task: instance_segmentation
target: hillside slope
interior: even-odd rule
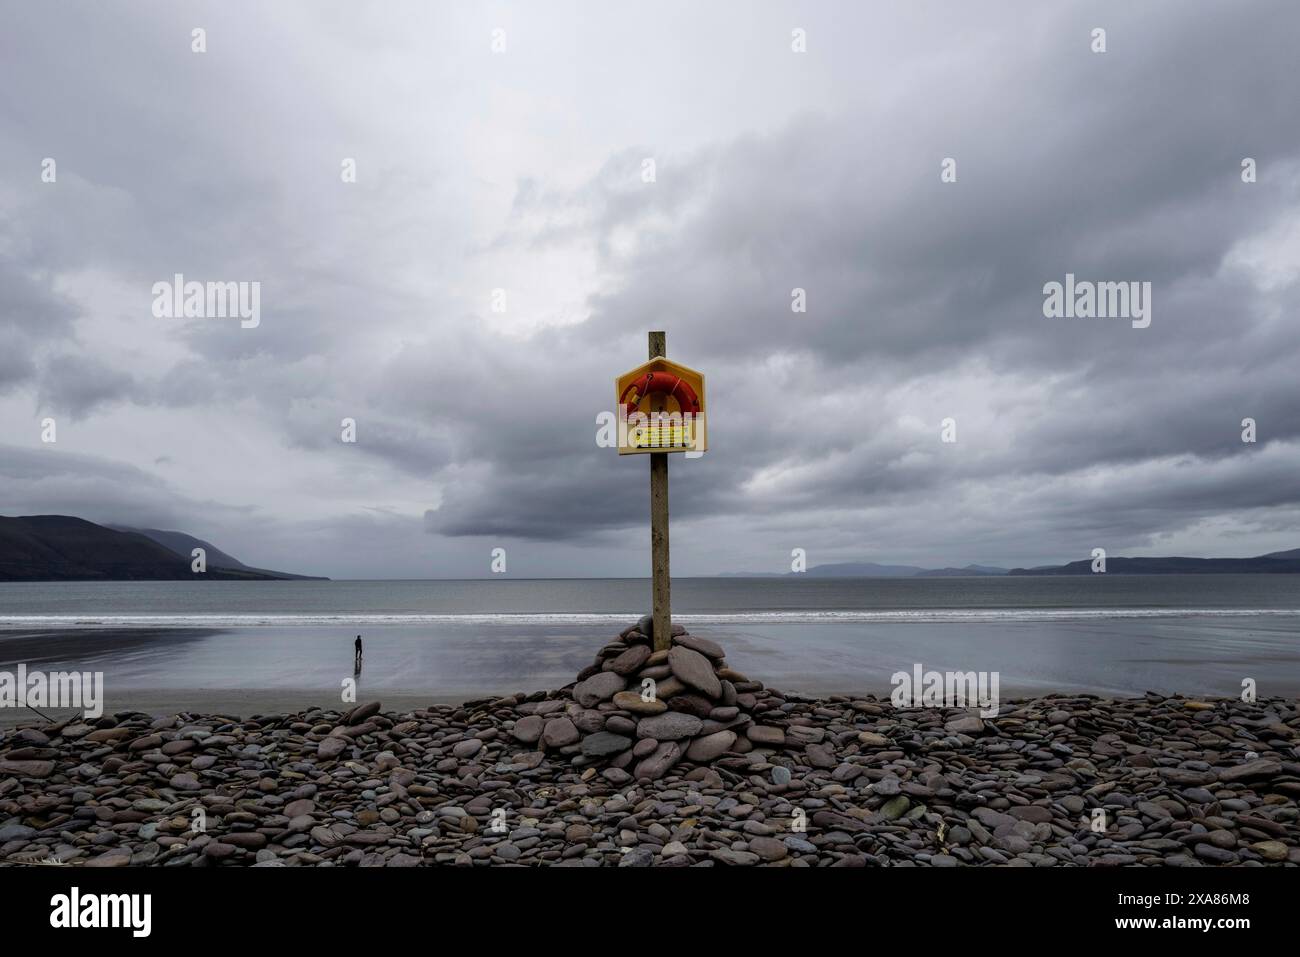
[[[210,543],[183,532],[167,530],[112,525],[107,527],[120,531],[140,534],[162,545],[177,554],[188,558],[197,546],[205,549],[208,566],[251,573],[272,578],[292,580],[329,580],[318,576],[308,576],[249,566]]]
[[[210,556],[206,573],[192,573],[189,552],[182,555],[142,534],[104,527],[73,516],[42,515],[18,517],[0,517],[0,581],[235,580],[273,580],[280,576],[249,569],[214,566]]]

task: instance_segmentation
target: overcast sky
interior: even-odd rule
[[[648,460],[596,445],[597,413],[614,408],[613,377],[645,360],[647,329],[666,329],[670,356],[707,374],[710,452],[670,462],[673,572],[787,571],[795,547],[813,564],[840,561],[1028,565],[1120,554],[1251,555],[1300,545],[1300,8],[1291,0],[1164,2],[472,3],[104,2],[4,3],[0,55],[0,515],[53,513],[192,532],[252,564],[335,577],[488,577],[491,548],[505,547],[511,577],[648,574]],[[1086,280],[1151,282],[1152,321],[1044,318],[1044,285],[1070,274]],[[192,280],[261,283],[261,320],[154,317],[152,286],[178,273]],[[342,418],[357,420],[356,444],[341,441]],[[1245,417],[1257,420],[1258,442],[1241,442]],[[806,289],[807,312],[791,311],[794,288]],[[956,160],[956,183],[940,179],[944,158]],[[1244,158],[1256,160],[1257,182],[1242,182]],[[206,53],[192,52],[194,28],[206,30]],[[42,442],[43,419],[55,419],[57,441]],[[958,441],[940,441],[949,416]]]

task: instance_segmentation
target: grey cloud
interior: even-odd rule
[[[694,572],[783,564],[795,544],[818,558],[1032,563],[1069,557],[1094,538],[1136,549],[1220,525],[1238,548],[1297,527],[1293,474],[1300,452],[1296,274],[1279,239],[1300,207],[1300,80],[1293,67],[1294,6],[1261,1],[1250,11],[1179,3],[933,6],[868,15],[853,4],[799,12],[836,19],[799,68],[831,82],[799,109],[741,123],[719,115],[703,140],[690,103],[665,111],[573,166],[530,150],[529,123],[556,145],[567,139],[549,72],[535,74],[536,100],[472,70],[437,101],[468,127],[427,155],[411,148],[439,117],[411,116],[394,75],[325,87],[308,110],[290,73],[256,59],[294,29],[304,50],[325,39],[306,7],[273,24],[252,12],[207,8],[217,37],[237,29],[250,48],[236,61],[219,42],[206,60],[187,54],[188,19],[171,11],[134,19],[89,8],[113,71],[68,61],[69,13],[23,10],[2,46],[6,72],[28,81],[50,62],[63,68],[0,123],[0,160],[32,181],[0,196],[7,223],[0,251],[0,392],[88,416],[193,415],[240,408],[293,462],[355,453],[356,498],[308,488],[318,521],[241,524],[238,492],[229,492],[232,551],[263,536],[270,558],[287,567],[312,537],[340,555],[363,554],[391,573],[480,568],[480,538],[524,543],[542,565],[594,574],[628,553],[645,521],[645,460],[595,446],[596,413],[613,408],[612,376],[643,360],[646,329],[667,328],[671,355],[708,373],[711,451],[701,461],[672,460],[675,553]],[[263,282],[263,325],[155,320],[147,310],[149,284],[172,275]],[[1043,319],[1042,284],[1065,276],[1153,282],[1153,325]],[[592,269],[544,277],[583,314],[571,325],[505,332],[486,310],[486,289],[513,281],[553,254]],[[29,482],[10,501],[100,514],[126,501],[65,474],[47,488]],[[55,280],[99,271],[141,294],[137,307],[101,303],[81,317]],[[103,314],[126,311],[147,359],[129,368],[88,346]],[[744,37],[673,65],[707,87],[758,54]],[[413,51],[358,12],[351,36],[330,35],[339,57],[381,49],[397,64]],[[516,154],[513,186],[500,189],[465,159],[484,135]],[[1268,281],[1233,257],[1260,240],[1284,278]],[[629,109],[614,93],[573,127],[609,128]],[[60,155],[60,186],[38,191],[29,156]],[[350,192],[336,181],[339,156],[360,155],[364,179]],[[1111,52],[1090,54],[1086,37],[1097,22],[1109,28]],[[358,419],[358,446],[336,449],[341,417]],[[356,121],[366,113],[406,117],[412,130]],[[958,418],[957,446],[938,442],[939,419]],[[1260,445],[1241,445],[1240,418],[1259,421]],[[1241,157],[1259,160],[1259,183],[1240,182]],[[939,183],[939,162],[957,158],[958,183]],[[640,159],[656,156],[657,183],[640,182]],[[789,311],[794,286],[808,290],[808,314]],[[428,479],[428,505],[411,506],[409,489]],[[211,454],[213,439],[195,436],[195,455]],[[388,486],[402,489],[400,510],[383,499]],[[188,528],[182,496],[170,526]],[[753,98],[737,79],[736,108]],[[761,8],[784,24],[786,7]]]
[[[38,403],[40,409],[81,417],[101,405],[130,398],[135,386],[134,380],[128,373],[117,370],[93,358],[76,354],[64,354],[50,358],[42,371]]]
[[[37,371],[36,357],[45,344],[69,336],[77,311],[75,305],[53,288],[53,277],[49,272],[21,259],[14,250],[14,239],[0,236],[0,337],[5,345],[0,355],[0,393],[34,379]]]
[[[69,514],[99,522],[167,526],[192,518],[201,505],[172,489],[148,470],[99,457],[71,452],[57,442],[33,449],[15,446],[0,446],[0,476],[3,480],[0,508],[5,514]],[[67,429],[60,432],[60,441],[67,445]]]

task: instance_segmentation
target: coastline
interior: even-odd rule
[[[340,707],[342,682],[356,678],[356,700],[380,699],[396,711],[535,689],[562,688],[615,629],[603,624],[484,622],[475,620],[400,626],[265,626],[228,629],[220,627],[29,627],[0,631],[0,673],[17,670],[101,672],[105,711],[141,710],[156,714],[192,711],[241,715]],[[1245,678],[1253,679],[1260,697],[1300,697],[1300,650],[1295,641],[1300,613],[1219,616],[1044,620],[757,624],[743,627],[708,625],[690,629],[726,646],[734,665],[783,689],[823,697],[834,694],[890,694],[892,674],[912,671],[918,662],[927,669],[999,673],[1002,697],[1029,697],[1052,693],[1085,693],[1107,698],[1136,697],[1148,691],[1197,697],[1228,697],[1240,694]],[[352,640],[364,631],[366,656],[363,674],[354,675]],[[0,706],[0,728],[23,719]]]
[[[240,721],[263,715],[286,715],[339,707],[337,694],[331,702],[329,696],[313,689],[178,689],[159,690],[133,689],[115,693],[104,710],[105,714],[142,713],[154,718],[188,714],[214,719],[218,716]],[[397,693],[385,695],[383,700],[390,711],[409,712],[431,705],[451,705],[492,695],[488,689],[468,689],[444,694]],[[0,731],[25,727],[45,727],[48,723],[31,710],[23,707],[0,707]],[[75,709],[41,708],[58,724],[77,720],[82,713]]]
[[[164,717],[127,713],[0,730],[0,865],[131,866],[935,866],[1300,866],[1300,711],[1283,698],[1197,700],[1156,694],[1118,700],[1071,693],[1002,700],[994,716],[951,707],[895,708],[887,697],[811,696],[778,691],[732,670],[710,640],[675,633],[670,651],[651,652],[648,637],[628,628],[566,689],[403,708],[372,701],[344,711],[316,708],[241,718],[184,711]],[[687,690],[647,702],[632,691],[647,673]]]

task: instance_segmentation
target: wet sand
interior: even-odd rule
[[[240,720],[264,715],[306,711],[312,708],[335,709],[349,707],[337,698],[331,700],[317,691],[288,689],[235,691],[214,691],[210,689],[176,689],[167,691],[127,690],[111,695],[104,709],[105,713],[140,712],[156,716],[188,714],[229,717]],[[433,705],[454,704],[486,696],[486,692],[467,689],[443,695],[421,695],[396,693],[384,696],[384,705],[398,711],[410,711]],[[0,729],[24,726],[41,726],[46,722],[28,708],[0,708]],[[81,710],[41,708],[42,712],[59,723],[80,717]]]
[[[611,636],[607,625],[471,624],[365,628],[365,660],[360,674],[352,669],[352,633],[316,626],[270,626],[239,628],[72,628],[0,631],[0,672],[25,663],[29,669],[103,672],[105,712],[215,713],[239,716],[344,706],[343,689],[355,682],[356,701],[383,700],[386,708],[403,709],[565,686]],[[1300,697],[1300,619],[1285,617],[1232,619],[1168,618],[1152,621],[841,624],[786,624],[698,627],[695,633],[724,642],[737,669],[762,676],[776,687],[801,694],[889,694],[891,674],[920,662],[926,670],[998,672],[1002,697],[1062,692],[1122,697],[1154,692],[1230,698],[1240,696],[1243,679],[1255,680],[1259,696]],[[27,709],[0,708],[0,726],[11,726],[34,717]]]

